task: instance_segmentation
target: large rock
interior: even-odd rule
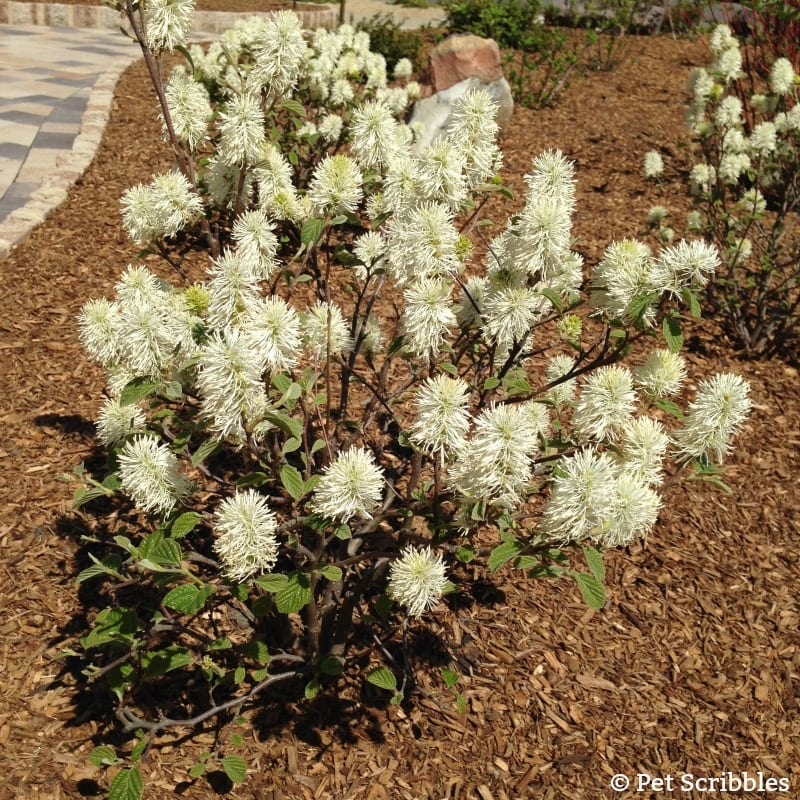
[[[434,92],[441,92],[469,78],[474,77],[487,84],[491,84],[503,78],[499,46],[494,40],[482,38],[471,34],[464,35],[452,35],[435,47],[431,53],[429,62],[430,80]]]
[[[459,82],[442,91],[420,100],[415,104],[410,119],[410,124],[421,123],[423,127],[423,132],[417,143],[418,150],[424,148],[440,135],[446,133],[451,121],[452,109],[457,100],[469,91],[475,89],[482,89],[488,92],[499,107],[497,118],[498,125],[502,128],[509,123],[513,110],[513,100],[509,84],[502,76],[498,79],[487,83],[473,76]]]

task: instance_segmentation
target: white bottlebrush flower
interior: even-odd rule
[[[526,196],[528,200],[544,195],[565,206],[571,210],[575,203],[574,195],[576,182],[573,162],[566,159],[560,150],[547,150],[533,159],[531,172],[524,177],[527,185]]]
[[[362,263],[353,267],[355,273],[360,280],[366,280],[367,274],[380,266],[386,254],[386,241],[378,231],[367,231],[356,239],[353,250],[354,254]]]
[[[390,564],[387,594],[393,599],[407,608],[409,617],[418,618],[426,611],[433,608],[439,601],[446,587],[447,581],[445,568],[441,555],[432,551],[429,546],[419,550],[409,546],[402,551],[401,555]]]
[[[509,351],[513,345],[523,341],[531,331],[533,325],[541,316],[548,301],[532,288],[525,286],[520,287],[509,287],[487,292],[483,302],[484,332],[488,339],[496,344],[501,352]]]
[[[80,341],[85,350],[92,359],[105,366],[109,366],[118,360],[120,350],[119,333],[121,318],[121,311],[118,304],[102,298],[88,301],[82,308],[78,320]]]
[[[723,81],[725,83],[730,83],[737,80],[743,76],[742,67],[742,57],[741,52],[738,47],[732,47],[727,49],[718,56],[714,65],[714,70]]]
[[[212,334],[208,342],[201,348],[198,359],[197,385],[202,401],[202,416],[210,420],[212,430],[221,438],[230,438],[241,442],[245,437],[244,418],[249,417],[252,407],[260,401],[264,392],[261,376],[261,358],[239,330],[233,329]]]
[[[396,79],[404,79],[410,77],[413,72],[413,66],[411,60],[405,57],[398,60],[395,65],[393,72],[393,77]]]
[[[121,364],[138,376],[158,376],[166,368],[176,344],[172,337],[172,330],[166,319],[166,306],[148,297],[138,297],[125,304],[120,317],[119,334],[119,355]]]
[[[217,509],[214,519],[214,529],[217,536],[213,547],[221,559],[225,574],[231,581],[240,583],[257,574],[270,572],[276,563],[278,555],[277,520],[266,499],[252,488],[224,500]]]
[[[326,468],[314,490],[310,503],[311,509],[326,518],[344,523],[354,516],[370,517],[381,501],[384,488],[384,480],[382,471],[375,462],[372,453],[364,448],[356,447],[343,452]]]
[[[621,427],[628,423],[635,407],[636,399],[631,371],[623,367],[613,365],[600,368],[592,373],[582,388],[571,421],[578,436],[595,441],[600,441],[610,438],[615,439]]]
[[[255,93],[265,90],[271,98],[282,98],[290,95],[299,78],[307,57],[307,48],[303,33],[302,25],[297,15],[290,11],[279,11],[270,15],[264,22],[263,27],[253,47],[254,62],[248,78],[248,85]]]
[[[479,327],[483,323],[482,314],[482,309],[488,286],[488,279],[483,276],[471,276],[463,285],[458,305],[457,318],[461,328]]]
[[[467,408],[469,397],[469,388],[464,380],[443,375],[425,379],[416,397],[416,418],[409,430],[409,439],[420,447],[434,453],[439,452],[443,457],[461,448],[465,444],[470,425],[470,418]]]
[[[753,156],[760,157],[768,155],[776,149],[777,145],[777,129],[774,123],[770,121],[762,121],[756,125],[750,137],[750,145]]]
[[[664,248],[657,259],[657,269],[662,282],[662,288],[678,296],[682,288],[701,288],[706,285],[720,263],[719,254],[715,246],[701,240],[688,241],[683,240],[676,245]]]
[[[466,157],[464,166],[466,186],[471,189],[488,180],[500,169],[502,158],[496,140],[499,128],[496,121],[498,106],[485,90],[470,91],[457,101],[452,110],[447,136],[449,142],[458,150],[462,151]]]
[[[420,197],[424,196],[424,190],[421,173],[417,161],[406,154],[401,154],[388,165],[384,181],[383,202],[383,211],[392,212],[397,216],[418,208]]]
[[[550,496],[543,511],[540,525],[543,533],[556,541],[563,542],[580,541],[589,537],[599,529],[614,494],[617,472],[611,456],[606,452],[598,453],[591,449],[586,449],[561,459],[552,481]]]
[[[718,171],[720,178],[730,185],[735,185],[751,166],[751,161],[748,155],[743,153],[725,153],[720,161]]]
[[[711,95],[714,90],[715,84],[714,79],[705,68],[694,68],[690,74],[688,89],[696,105],[702,106]]]
[[[736,127],[741,125],[742,119],[743,106],[741,100],[734,95],[728,95],[722,99],[716,111],[715,118],[716,124],[722,129]]]
[[[646,244],[635,240],[626,239],[619,242],[614,242],[607,247],[602,259],[593,272],[590,283],[592,305],[601,310],[613,319],[630,320],[630,306],[633,301],[655,292],[662,288],[658,285],[660,281],[650,249]],[[653,298],[644,311],[642,319],[647,324],[652,324],[655,318],[655,302],[658,298]]]
[[[398,151],[398,125],[389,108],[381,102],[368,102],[357,107],[353,113],[350,129],[352,151],[361,166],[367,169],[381,169],[393,160]]]
[[[685,360],[678,354],[665,349],[659,349],[649,353],[643,363],[634,369],[633,373],[635,386],[649,396],[658,398],[677,393],[686,377],[686,369]]]
[[[450,211],[443,203],[423,202],[405,214],[396,215],[388,223],[385,230],[387,254],[393,277],[401,287],[411,280],[437,277],[451,274],[457,271],[461,263],[456,252],[459,236]]]
[[[299,314],[281,298],[273,296],[258,299],[248,303],[245,314],[242,319],[241,326],[248,344],[259,359],[261,370],[282,371],[289,371],[296,365],[302,345],[301,332],[301,322]]]
[[[331,83],[329,99],[330,97],[330,102],[333,107],[344,107],[349,105],[355,98],[355,91],[350,81],[345,78],[338,78]]]
[[[238,324],[248,304],[257,300],[259,296],[257,271],[259,267],[258,258],[253,253],[233,251],[226,249],[213,263],[209,271],[210,279],[207,284],[209,295],[208,320],[213,328],[221,329]]]
[[[331,113],[325,115],[320,121],[318,128],[318,132],[324,141],[331,144],[338,142],[342,134],[344,123],[343,119],[339,114]]]
[[[229,166],[242,167],[253,165],[259,161],[265,136],[265,119],[260,98],[252,93],[235,93],[228,101],[227,108],[220,113],[220,139],[218,151],[220,159]]]
[[[263,209],[253,209],[245,212],[236,218],[232,230],[232,237],[236,245],[236,254],[248,263],[257,265],[255,271],[255,276],[261,280],[267,280],[277,266],[276,255],[278,244],[272,225]]]
[[[709,193],[716,182],[716,172],[714,167],[706,163],[698,163],[691,168],[689,179],[692,190],[696,192]]]
[[[604,547],[624,546],[647,534],[656,523],[661,503],[660,496],[643,480],[631,472],[621,471],[614,482],[612,495],[608,498],[608,504],[598,532],[591,536],[592,540]]]
[[[718,464],[730,450],[730,440],[741,428],[748,415],[752,405],[749,395],[750,387],[748,382],[739,376],[729,373],[723,373],[700,383],[696,399],[691,403],[682,428],[673,434],[673,441],[679,457],[684,460],[708,458]]]
[[[658,151],[652,150],[645,153],[643,169],[645,177],[651,179],[657,178],[663,173],[664,165],[661,154]]]
[[[314,307],[301,315],[301,325],[303,345],[315,361],[324,361],[330,357],[335,358],[339,353],[351,350],[353,345],[353,341],[341,310],[334,304],[329,304],[318,301]]]
[[[508,241],[508,254],[518,267],[539,280],[546,282],[563,269],[563,262],[568,255],[572,225],[570,204],[559,194],[547,195],[543,194],[529,197],[523,210],[511,228],[511,235]]]
[[[159,443],[156,438],[146,435],[138,435],[124,445],[118,456],[119,474],[122,489],[134,502],[138,508],[144,511],[165,515],[186,495],[189,489],[189,483],[179,472],[177,459],[167,446]]]
[[[195,150],[208,137],[208,123],[212,115],[209,94],[205,86],[185,70],[176,68],[171,74],[165,90],[165,94],[174,130],[179,140],[187,145],[191,150]]]
[[[714,56],[717,57],[728,50],[733,49],[738,49],[739,46],[738,41],[729,25],[722,23],[716,26],[713,31],[709,41],[710,48]]]
[[[131,434],[143,432],[146,424],[146,417],[143,411],[135,404],[121,405],[117,398],[111,397],[105,399],[97,420],[97,436],[101,443],[108,447],[118,444]]]
[[[438,353],[449,330],[457,326],[457,321],[450,298],[451,286],[446,280],[435,278],[423,278],[412,283],[404,292],[405,305],[402,317],[402,326],[406,345],[413,354],[422,358],[427,358]]]
[[[574,397],[576,386],[576,381],[573,377],[558,383],[547,390],[545,397],[559,408],[571,402]],[[566,355],[556,355],[550,361],[546,370],[546,379],[549,384],[560,380],[574,369],[576,362],[574,358]]]
[[[453,211],[457,210],[467,197],[467,187],[463,173],[466,166],[466,152],[447,138],[439,137],[421,151],[417,159],[417,163],[425,198],[443,204]]]
[[[620,430],[619,445],[621,452],[619,464],[621,470],[629,472],[648,485],[659,484],[662,478],[663,468],[663,460],[669,444],[669,438],[662,424],[657,420],[645,416],[630,419]]]
[[[795,82],[795,73],[791,61],[784,57],[779,57],[773,64],[770,74],[770,87],[772,92],[777,95],[782,96],[789,94],[791,92]]]
[[[144,6],[147,42],[150,49],[157,52],[166,50],[173,51],[175,47],[185,45],[191,24],[195,6],[195,0],[149,0]]]
[[[336,155],[325,157],[316,167],[309,183],[308,196],[316,215],[337,215],[355,212],[362,198],[362,175],[353,159],[345,155]]]

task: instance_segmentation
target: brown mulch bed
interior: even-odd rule
[[[148,797],[327,798],[390,800],[397,798],[612,798],[608,780],[615,773],[719,775],[728,771],[791,778],[794,797],[800,789],[800,645],[798,597],[800,514],[800,380],[796,369],[780,361],[740,361],[710,325],[696,326],[687,356],[695,380],[719,370],[734,370],[752,381],[755,408],[726,471],[734,496],[726,498],[705,484],[685,483],[671,488],[660,522],[646,543],[608,554],[608,604],[600,613],[587,609],[571,583],[529,583],[505,571],[476,584],[469,602],[430,614],[430,625],[464,673],[465,716],[451,712],[452,700],[420,665],[421,692],[403,707],[384,707],[349,684],[315,702],[298,703],[285,713],[261,713],[237,750],[251,764],[247,783],[232,790],[216,779],[189,782],[187,772],[201,751],[215,746],[212,732],[152,750],[144,765]],[[169,164],[143,67],[136,64],[121,78],[108,130],[96,158],[63,205],[0,265],[6,291],[0,329],[0,565],[0,798],[74,798],[99,794],[106,777],[86,763],[87,753],[104,738],[99,721],[110,702],[102,693],[85,688],[53,658],[86,628],[86,612],[75,584],[81,527],[69,510],[71,488],[56,477],[92,453],[92,421],[99,405],[103,376],[85,358],[77,342],[75,317],[86,298],[105,296],[137,251],[126,241],[119,218],[119,197],[126,188]],[[503,141],[507,181],[517,190],[534,154],[556,146],[576,161],[578,179],[577,246],[591,264],[611,240],[638,234],[649,207],[661,202],[682,218],[687,206],[675,167],[657,188],[642,184],[642,155],[654,146],[678,159],[685,136],[682,121],[683,88],[690,66],[705,63],[706,50],[698,41],[631,37],[627,62],[614,73],[595,73],[573,84],[556,107],[542,111],[517,110]],[[173,278],[156,260],[149,266]]]

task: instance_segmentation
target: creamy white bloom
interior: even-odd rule
[[[737,80],[743,76],[742,65],[742,56],[738,47],[732,47],[723,51],[717,58],[714,65],[714,70],[725,83],[730,83]]]
[[[446,280],[435,278],[424,278],[411,283],[404,292],[405,305],[402,317],[402,327],[405,338],[405,344],[415,356],[427,358],[438,353],[449,330],[457,326],[457,321],[450,298],[451,286]]]
[[[399,558],[392,561],[389,568],[389,578],[387,593],[390,597],[406,607],[411,618],[420,618],[425,611],[433,608],[439,601],[446,587],[447,581],[445,568],[441,555],[432,551],[429,546],[418,550],[408,545],[402,552]]]
[[[419,198],[424,195],[422,176],[417,161],[406,154],[400,154],[388,164],[384,185],[382,211],[389,211],[397,215],[409,211],[415,210],[418,206]],[[374,219],[375,215],[370,216]]]
[[[772,92],[777,95],[782,96],[789,94],[791,92],[795,82],[795,73],[791,61],[784,57],[779,57],[774,63],[771,69],[770,76],[770,87]]]
[[[721,101],[716,111],[715,118],[716,124],[721,128],[727,128],[741,125],[743,108],[741,100],[734,95],[727,95]]]
[[[759,157],[768,155],[776,149],[777,145],[777,129],[774,123],[770,121],[762,121],[756,125],[750,137],[750,144],[751,150],[755,156]]]
[[[678,354],[665,349],[650,351],[643,363],[633,370],[634,384],[646,394],[652,397],[663,397],[677,392],[686,378],[686,367],[685,360]]]
[[[214,519],[214,530],[217,535],[213,547],[221,559],[225,574],[231,581],[240,583],[257,574],[270,572],[276,563],[278,555],[277,520],[266,499],[252,488],[225,499],[217,509]]]
[[[368,273],[379,267],[386,254],[386,243],[382,235],[376,231],[368,231],[360,236],[355,242],[353,250],[354,254],[363,264],[352,267],[360,280],[365,280]]]
[[[487,292],[483,302],[484,332],[488,339],[496,344],[501,351],[507,351],[514,345],[524,340],[530,332],[534,323],[540,318],[548,301],[531,287],[509,287]]]
[[[631,419],[620,427],[619,446],[621,453],[619,464],[621,469],[630,473],[648,485],[658,484],[662,481],[663,467],[663,460],[669,444],[669,437],[662,424],[657,420],[645,416]]]
[[[623,367],[613,365],[599,368],[591,374],[581,389],[572,418],[573,427],[580,437],[596,441],[601,441],[608,438],[615,439],[621,427],[628,424],[636,404],[636,397],[633,385],[633,377],[630,371]]]
[[[413,66],[411,60],[405,57],[399,59],[396,63],[393,72],[393,77],[396,79],[404,79],[410,77],[413,71]]]
[[[226,249],[219,258],[215,259],[209,271],[210,279],[207,284],[209,294],[208,319],[212,327],[219,329],[238,324],[249,302],[254,302],[259,297],[258,280],[259,260],[254,254],[245,250],[241,253]]]
[[[362,198],[362,175],[355,161],[346,155],[326,156],[316,167],[309,184],[308,196],[313,208],[314,213],[321,215],[335,215],[353,213],[357,208]]]
[[[729,25],[722,23],[716,26],[709,40],[709,45],[714,56],[717,57],[722,54],[731,49],[738,49],[739,46],[738,41]]]
[[[749,395],[750,389],[749,383],[739,376],[729,373],[721,373],[709,380],[700,382],[696,398],[690,405],[682,427],[672,435],[679,458],[686,460],[708,458],[718,464],[729,451],[731,437],[739,431],[747,418],[752,405]]]
[[[276,256],[278,245],[277,238],[273,231],[273,227],[263,209],[253,209],[243,213],[236,218],[232,230],[232,237],[236,245],[236,254],[247,263],[257,265],[254,271],[256,277],[261,280],[265,280],[269,278],[277,265]]]
[[[634,473],[623,470],[617,474],[612,493],[608,500],[608,505],[598,531],[592,535],[593,541],[604,547],[624,546],[647,534],[655,524],[661,504],[660,496],[643,480]]]
[[[152,300],[153,298],[140,297],[127,302],[122,309],[119,327],[119,362],[138,376],[158,376],[166,368],[175,345],[170,333],[170,329],[165,323],[164,306]]]
[[[473,189],[481,183],[490,179],[501,167],[502,157],[496,141],[499,128],[496,120],[498,106],[492,99],[488,92],[481,90],[471,90],[457,101],[452,110],[447,136],[448,141],[458,150],[465,154],[464,177],[467,189]]]
[[[78,320],[80,341],[85,350],[92,359],[105,366],[111,365],[118,359],[120,349],[119,334],[121,319],[121,311],[118,304],[102,298],[88,301],[82,308]]]
[[[139,433],[144,430],[146,423],[146,417],[142,409],[134,404],[121,405],[117,397],[109,397],[104,400],[97,422],[97,438],[106,446],[114,446],[133,433]]]
[[[446,138],[439,137],[424,148],[417,158],[417,162],[424,198],[443,204],[455,212],[467,197],[467,187],[463,173],[466,166],[466,152]]]
[[[559,407],[571,402],[574,397],[577,384],[575,378],[568,378],[549,388],[546,393],[546,398]],[[566,355],[556,355],[550,361],[546,370],[546,378],[548,383],[558,381],[568,375],[575,368],[576,362],[574,358]]]
[[[643,167],[645,178],[657,178],[663,173],[664,165],[661,154],[658,151],[652,150],[645,154]]]
[[[374,460],[373,454],[364,448],[355,447],[339,454],[336,459],[326,468],[313,492],[310,504],[311,509],[326,518],[344,522],[355,516],[370,517],[380,503],[384,487],[383,473]]]
[[[241,328],[249,345],[259,360],[261,370],[282,371],[291,370],[297,363],[302,348],[301,321],[299,314],[280,297],[273,296],[248,302],[245,313],[241,321]]]
[[[333,113],[325,115],[321,120],[318,127],[318,131],[321,137],[327,142],[332,144],[338,142],[342,134],[344,123],[343,119],[340,115]]]
[[[398,125],[390,109],[382,102],[367,102],[357,107],[353,113],[350,129],[352,151],[361,166],[367,169],[380,169],[391,162],[398,152]]]
[[[580,541],[589,537],[599,529],[615,490],[617,471],[611,456],[606,452],[598,453],[591,449],[586,449],[561,459],[551,484],[550,496],[543,511],[540,526],[544,534],[560,542]]]
[[[353,341],[341,310],[334,304],[329,304],[318,301],[314,307],[301,315],[301,325],[303,345],[313,358],[318,361],[326,360],[329,356],[333,358],[342,352],[351,350],[353,346]]]
[[[189,492],[189,483],[179,472],[177,459],[167,446],[159,443],[154,437],[146,435],[138,435],[124,445],[118,456],[119,473],[122,489],[134,502],[140,510],[166,515]]]
[[[704,163],[698,163],[693,166],[690,172],[690,184],[693,190],[705,193],[710,192],[712,187],[716,182],[716,172],[714,166]]]
[[[424,381],[415,398],[416,408],[416,418],[409,430],[409,438],[421,448],[434,452],[439,452],[444,457],[464,446],[470,426],[470,418],[467,408],[469,397],[469,387],[461,378],[451,378],[445,375],[438,375]]]
[[[186,44],[187,36],[191,25],[196,0],[149,0],[144,6],[147,42],[151,50],[158,52],[166,50],[172,51],[177,46]]]
[[[220,140],[218,149],[219,157],[226,164],[237,167],[253,165],[259,161],[265,136],[265,118],[260,99],[256,95],[246,92],[233,95],[228,102],[226,109],[220,113]]]
[[[300,20],[292,11],[279,11],[270,15],[263,24],[263,29],[253,50],[255,60],[248,78],[248,85],[255,93],[264,90],[271,98],[281,98],[289,95],[299,79],[307,54],[307,49]]]
[[[208,123],[212,114],[208,91],[204,85],[195,79],[184,69],[176,68],[171,74],[165,90],[165,94],[174,131],[179,140],[187,145],[194,151],[208,136]]]
[[[664,289],[676,295],[684,288],[701,288],[706,285],[720,263],[719,254],[715,246],[701,240],[688,241],[683,240],[676,245],[664,248],[659,255],[657,262],[657,269],[661,276]]]

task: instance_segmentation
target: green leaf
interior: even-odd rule
[[[272,384],[281,394],[285,394],[288,390],[292,383],[292,381],[290,377],[284,373],[275,373],[270,380]]]
[[[154,532],[145,538],[139,548],[140,564],[143,564],[145,560],[151,562],[160,567],[171,567],[180,568],[183,552],[180,545],[174,539],[166,538],[159,532]]]
[[[214,651],[231,649],[233,646],[231,640],[226,637],[221,637],[214,640],[209,646],[209,651]]]
[[[232,783],[237,784],[242,783],[245,779],[247,771],[247,766],[245,761],[239,756],[226,756],[221,759],[221,765],[225,773]]]
[[[197,614],[203,607],[208,599],[214,592],[213,586],[205,585],[201,588],[189,583],[172,588],[162,600],[163,605],[182,614],[191,615]]]
[[[281,481],[283,486],[292,498],[296,501],[300,500],[303,496],[305,491],[305,483],[299,471],[293,466],[286,464],[281,467],[280,472]]]
[[[328,656],[321,661],[320,670],[323,674],[330,676],[337,677],[344,673],[344,660],[340,657]]]
[[[453,376],[457,376],[458,372],[458,368],[453,364],[448,362],[444,362],[438,366],[441,370]]]
[[[299,449],[302,443],[300,439],[292,437],[287,440],[284,444],[282,450],[282,454],[285,455],[294,452]]]
[[[688,288],[685,287],[681,289],[681,296],[684,302],[688,306],[690,314],[694,318],[700,318],[702,313],[699,301],[695,293]]]
[[[155,393],[161,385],[160,381],[154,381],[148,377],[137,377],[128,383],[124,388],[120,394],[119,401],[120,405],[124,406],[134,404],[147,397]]]
[[[539,294],[540,294],[549,300],[559,314],[563,309],[563,301],[560,295],[552,289],[544,287],[538,290]]]
[[[140,730],[136,732],[138,740],[132,749],[129,757],[134,763],[138,762],[144,752],[147,748],[149,741],[147,737]]]
[[[76,578],[76,582],[80,584],[87,580],[100,575],[112,575],[116,577],[120,577],[119,569],[122,563],[122,559],[116,555],[108,555],[99,560],[89,552],[89,557],[93,562],[93,566],[87,568],[81,571]]]
[[[336,538],[343,541],[348,540],[352,538],[352,532],[349,526],[345,524],[341,524],[335,528],[334,533]]]
[[[655,292],[650,292],[641,295],[635,296],[628,305],[625,310],[625,316],[634,319],[640,318],[644,313],[659,297],[659,293]]]
[[[135,612],[131,609],[121,607],[117,608],[103,608],[96,617],[92,631],[81,639],[82,646],[87,649],[113,642],[122,642],[129,643],[138,631],[140,626],[140,622]]]
[[[268,412],[264,414],[265,420],[271,423],[293,438],[302,438],[302,423],[298,420],[292,418],[281,412]]]
[[[467,710],[467,705],[466,701],[464,697],[461,693],[456,693],[456,709],[458,714],[461,715],[465,714]]]
[[[253,640],[242,645],[239,650],[242,654],[254,660],[263,665],[267,665],[271,660],[268,648],[265,642],[261,640]]]
[[[674,353],[681,349],[683,342],[683,338],[678,320],[672,317],[665,317],[663,321],[663,334],[669,350]]]
[[[88,489],[84,487],[79,487],[74,492],[72,504],[72,510],[76,510],[93,500],[97,498],[111,495],[111,492],[102,487],[95,487]]]
[[[386,666],[381,666],[369,672],[365,678],[368,682],[380,688],[394,692],[397,690],[397,682],[396,677],[392,671]]]
[[[499,386],[501,382],[497,377],[491,376],[484,381],[483,389],[487,391],[493,390]]]
[[[577,584],[584,601],[592,608],[596,610],[602,609],[605,604],[606,599],[604,586],[596,580],[594,576],[588,573],[569,572]]]
[[[316,698],[322,689],[322,686],[320,682],[317,678],[313,678],[304,688],[304,697],[309,700]]]
[[[473,560],[475,556],[474,548],[470,545],[463,545],[458,547],[455,553],[456,559],[462,563],[467,564]]]
[[[265,472],[256,471],[237,479],[236,484],[237,488],[259,488],[269,481],[269,477]]]
[[[286,99],[281,102],[280,107],[282,109],[288,111],[301,117],[305,117],[306,113],[306,108],[298,101],[291,99]]]
[[[602,584],[605,579],[605,569],[603,555],[600,551],[593,547],[582,547],[583,553],[591,573],[598,582]]]
[[[276,607],[280,613],[286,614],[297,613],[309,603],[311,599],[311,595],[310,584],[308,576],[302,573],[294,572],[289,577],[287,585],[276,593],[275,598]]]
[[[488,559],[487,564],[491,572],[495,572],[501,567],[519,554],[522,548],[520,544],[516,539],[503,542],[492,550]]]
[[[267,592],[276,593],[286,588],[288,584],[289,580],[287,576],[283,574],[266,574],[259,576],[256,580],[256,582],[260,588]]]
[[[326,564],[320,568],[320,572],[327,580],[334,582],[338,582],[342,580],[343,574],[341,568],[331,564]]]
[[[194,660],[192,653],[187,648],[172,646],[163,649],[147,652],[142,655],[141,662],[145,678],[154,678],[191,664]]]
[[[234,671],[233,676],[234,684],[241,685],[244,681],[246,677],[246,669],[242,666],[238,666]]]
[[[205,773],[206,769],[206,764],[198,762],[190,768],[188,773],[191,779],[195,779],[199,778]]]
[[[308,246],[312,246],[318,241],[324,228],[324,220],[320,218],[311,218],[304,223],[301,230],[301,244]]]
[[[138,767],[133,767],[128,770],[122,770],[114,779],[109,789],[109,800],[141,800],[144,786],[142,777]]]
[[[675,417],[681,421],[684,417],[683,410],[678,405],[672,401],[664,399],[656,399],[653,403],[656,407]]]
[[[88,756],[89,763],[98,768],[108,766],[112,766],[121,762],[113,748],[109,746],[98,746],[93,749]]]
[[[202,518],[197,512],[185,512],[175,519],[170,529],[172,538],[177,539],[183,538],[195,528]]]
[[[197,466],[220,448],[221,444],[220,442],[212,438],[213,439],[208,439],[202,443],[191,457],[191,462],[193,466]]]
[[[445,684],[449,688],[453,687],[457,683],[461,676],[457,671],[447,668],[443,667],[439,669]]]

